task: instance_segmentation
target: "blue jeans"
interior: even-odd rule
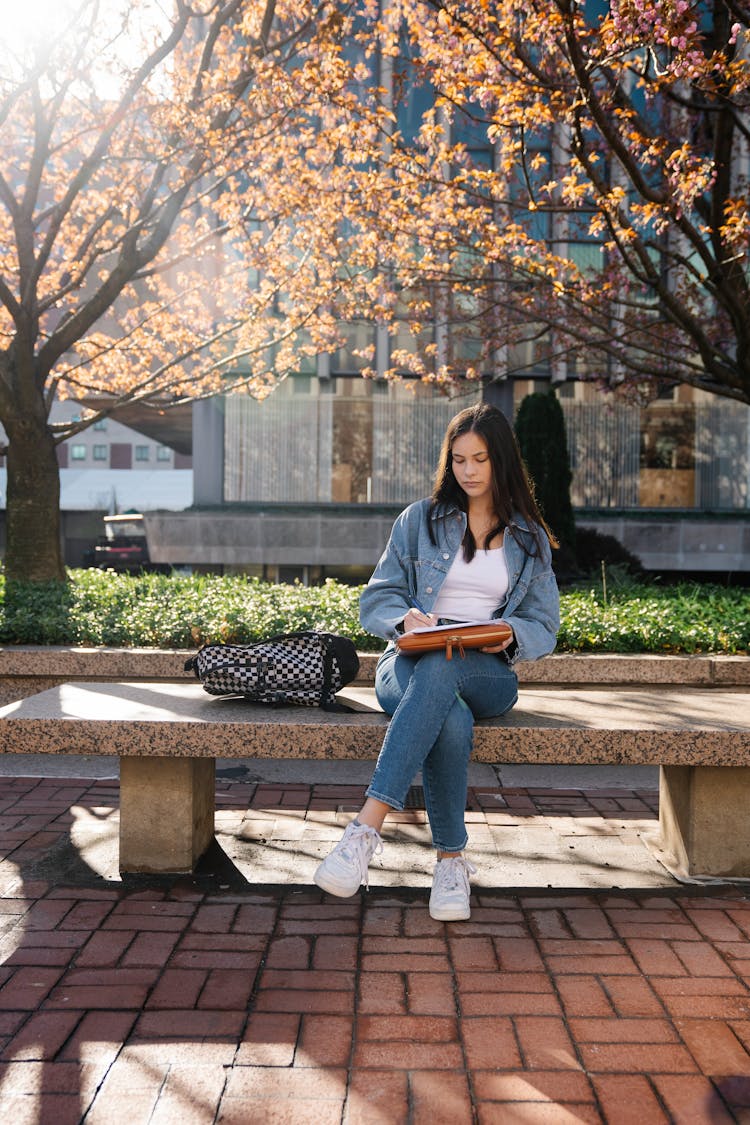
[[[389,647],[378,661],[375,683],[378,702],[391,719],[367,794],[401,811],[410,786],[416,774],[422,769],[425,803],[435,848],[449,853],[464,850],[468,840],[464,819],[467,790],[468,764],[472,748],[474,720],[501,715],[510,710],[517,700],[517,675],[501,656],[468,649],[463,659],[457,652],[449,662],[440,651],[413,658]]]

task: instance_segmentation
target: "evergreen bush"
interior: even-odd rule
[[[306,629],[329,631],[350,637],[361,651],[380,652],[385,642],[364,632],[359,622],[359,588],[328,581],[323,586],[277,585],[239,576],[171,575],[147,574],[130,576],[92,569],[70,571],[68,584],[15,583],[8,591],[0,575],[0,644],[57,645],[192,649],[212,640],[248,643],[275,633]],[[607,594],[599,583],[562,593],[558,651],[750,653],[750,598],[746,589],[694,583],[663,587],[631,578],[627,583],[612,582]]]
[[[575,555],[576,531],[570,492],[572,476],[569,460],[565,422],[561,406],[553,390],[526,395],[520,403],[515,420],[515,429],[523,459],[534,486],[536,499],[544,518],[557,537],[566,556]]]

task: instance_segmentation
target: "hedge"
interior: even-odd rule
[[[364,632],[358,621],[358,601],[361,587],[350,587],[331,580],[320,586],[279,585],[239,576],[174,575],[146,574],[132,576],[93,569],[70,571],[66,586],[15,583],[8,590],[0,574],[0,644],[178,648],[193,648],[212,640],[248,642],[279,632],[309,629],[329,631],[349,636],[361,651],[381,651],[385,642]],[[748,653],[750,649],[750,593],[747,589],[694,583],[663,586],[653,583],[629,582],[608,592],[596,585],[562,592],[558,651],[682,653]]]

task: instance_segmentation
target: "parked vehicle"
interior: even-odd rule
[[[168,572],[172,569],[165,565],[151,563],[143,514],[130,512],[123,514],[104,516],[104,534],[90,550],[85,559],[85,565],[103,569],[110,569],[121,572],[132,573],[146,570],[162,572]]]

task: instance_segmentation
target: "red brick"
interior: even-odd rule
[[[334,915],[316,920],[303,918],[298,919],[282,920],[278,923],[277,932],[282,936],[309,935],[330,935],[334,936],[351,934],[359,935],[359,923],[357,918],[341,918]]]
[[[254,985],[254,978],[245,972],[234,970],[217,969],[210,972],[203,989],[198,1000],[198,1008],[204,1008],[236,1010],[246,1010]]]
[[[120,986],[103,985],[99,986],[80,986],[60,987],[53,990],[46,1001],[48,1008],[109,1009],[140,1009],[144,1005],[148,990],[146,986]]]
[[[199,933],[188,932],[183,935],[151,935],[155,937],[161,937],[174,936],[179,943],[179,952],[190,951],[206,951],[215,953],[240,952],[261,952],[265,950],[267,942],[265,938],[257,935],[232,933],[211,935]]]
[[[71,1038],[65,1043],[60,1052],[59,1058],[95,1062],[101,1062],[106,1065],[114,1060],[128,1036],[135,1022],[136,1016],[134,1012],[93,1011],[85,1014]]]
[[[618,1014],[625,1017],[632,1016],[664,1016],[664,1008],[652,990],[651,985],[642,978],[625,976],[604,975],[599,979],[604,991],[610,998]]]
[[[475,972],[460,972],[455,975],[458,988],[461,993],[474,992],[494,992],[549,993],[553,991],[551,982],[546,974],[538,973],[519,973],[497,972],[493,973]]]
[[[683,1125],[705,1125],[709,1122],[713,1125],[731,1125],[736,1119],[729,1113],[712,1083],[702,1075],[653,1075],[652,1081],[666,1108],[671,1120]]]
[[[149,1125],[205,1125],[213,1121],[213,1116],[222,1094],[226,1079],[226,1071],[221,1065],[195,1067],[173,1066],[168,1072]]]
[[[12,976],[0,989],[0,1010],[34,1010],[44,1001],[65,971],[61,967],[51,968],[41,968],[21,967],[16,969]]]
[[[215,905],[203,905],[199,906],[190,922],[189,929],[193,932],[202,932],[212,934],[229,932],[237,912],[237,908],[234,904],[224,905],[213,904]]]
[[[487,1017],[465,1018],[461,1021],[460,1031],[468,1066],[471,1070],[520,1068],[521,1060],[512,1022],[509,1018]]]
[[[629,941],[659,941],[663,940],[668,942],[700,940],[700,935],[689,922],[673,923],[660,922],[656,921],[651,924],[638,923],[631,925],[617,924],[616,928],[621,937]]]
[[[701,1071],[707,1076],[750,1076],[750,1056],[743,1045],[729,1026],[719,1020],[685,1019],[676,1022],[677,1030],[698,1064]]]
[[[239,1034],[245,1019],[245,1013],[235,1012],[189,1009],[181,1010],[158,1011],[143,1013],[137,1020],[134,1037],[139,1039],[158,1038],[171,1038],[190,1041],[203,1038],[212,1039],[219,1039],[235,1037]]]
[[[256,1010],[275,1012],[311,1012],[333,1014],[353,1013],[354,1009],[354,991],[332,991],[328,990],[312,991],[285,989],[261,989],[258,993],[256,1001]]]
[[[311,942],[303,937],[292,937],[290,938],[276,938],[270,945],[266,960],[266,968],[303,969],[307,969],[310,964]]]
[[[357,968],[359,952],[358,945],[358,938],[354,936],[320,935],[315,939],[312,958],[312,964],[315,969],[334,969],[341,970]]]
[[[176,933],[159,933],[149,932],[139,934],[134,938],[124,954],[121,962],[123,966],[163,966],[169,958],[179,940],[180,935]],[[121,937],[129,939],[133,936],[124,931]],[[109,938],[121,935],[107,934],[101,936]]]
[[[632,939],[627,943],[635,959],[644,976],[685,976],[687,970],[666,941],[652,939],[648,940]]]
[[[608,997],[595,977],[575,976],[559,977],[557,987],[567,1017],[578,1016],[592,1017],[613,1015],[613,1009]]]
[[[413,1112],[411,1119],[415,1125],[468,1125],[474,1120],[467,1078],[464,1074],[447,1074],[441,1071],[418,1070],[411,1073],[410,1078]]]
[[[363,954],[361,964],[361,970],[365,972],[389,972],[393,971],[410,973],[423,972],[440,972],[450,975],[451,968],[446,955],[372,954]]]
[[[744,1020],[750,1019],[750,1000],[746,997],[727,996],[720,993],[713,996],[702,995],[666,997],[664,1001],[665,1008],[674,1019],[689,1018]]]
[[[578,909],[564,909],[562,913],[566,923],[574,937],[585,939],[609,939],[615,936],[607,918],[602,910],[595,908],[580,908]]]
[[[347,1125],[371,1125],[375,1122],[403,1122],[409,1119],[408,1083],[407,1074],[402,1071],[354,1070],[349,1088],[344,1119]]]
[[[82,1015],[81,1011],[58,1012],[42,1011],[31,1014],[25,1023],[9,1041],[2,1053],[3,1059],[24,1060],[48,1060],[53,1059],[74,1030]]]
[[[313,1103],[315,1108],[328,1101],[337,1103],[339,1115],[346,1095],[347,1081],[347,1071],[343,1068],[323,1068],[235,1067],[228,1076],[225,1097],[229,1099],[242,1099],[246,1104],[245,1117],[236,1119],[248,1122],[269,1120],[260,1113],[255,1117],[251,1108],[255,1100],[255,1108],[264,1105],[267,1112],[280,1103],[285,1109],[293,1101]],[[297,1116],[290,1114],[289,1119],[296,1122]]]
[[[690,974],[703,977],[713,976],[720,977],[729,977],[733,976],[732,970],[709,942],[697,941],[690,942],[673,942],[672,947],[674,952],[679,958]]]
[[[423,1042],[411,1043],[400,1041],[370,1041],[356,1043],[353,1063],[354,1067],[375,1068],[386,1068],[414,1070],[423,1065],[427,1056],[432,1070],[463,1070],[463,1060],[461,1050],[458,1043],[432,1043],[427,1049]]]
[[[184,949],[180,948],[171,958],[171,967],[185,969],[234,969],[242,971],[254,977],[261,963],[261,952],[222,952],[214,950]]]
[[[76,965],[80,967],[91,966],[99,966],[104,967],[116,965],[133,940],[133,934],[129,931],[107,932],[98,931],[91,935],[86,944],[76,958]]]
[[[545,972],[545,967],[536,944],[531,938],[516,940],[512,942],[496,942],[500,969],[505,972]]]
[[[302,1018],[298,1014],[252,1012],[238,1050],[237,1066],[269,1066],[289,1067],[293,1062]]]
[[[602,1107],[607,1125],[641,1125],[644,1121],[651,1125],[669,1124],[669,1120],[665,1115],[653,1091],[646,1078],[640,1075],[618,1075],[595,1076],[593,1083]]]
[[[94,901],[76,903],[60,924],[61,930],[92,930],[97,928],[112,910],[114,903],[110,901],[98,902]]]
[[[237,910],[232,927],[233,932],[268,935],[272,933],[278,913],[278,907],[274,904],[265,905],[259,904],[246,904],[242,903]]]
[[[107,931],[147,931],[180,933],[186,928],[189,920],[182,916],[170,913],[160,914],[140,914],[130,913],[120,914],[113,911],[102,924],[102,928]]]
[[[450,954],[456,971],[480,971],[494,973],[499,969],[495,947],[489,937],[476,937],[474,938],[465,938],[449,941]]]
[[[493,1070],[477,1070],[473,1074],[473,1082],[476,1097],[482,1101],[580,1103],[593,1101],[594,1097],[589,1080],[582,1072],[570,1071],[545,1071],[541,1070],[508,1072]]]
[[[307,969],[300,970],[266,969],[262,975],[261,984],[262,988],[348,991],[354,987],[355,979],[354,971],[335,971]]]
[[[541,939],[539,945],[545,957],[550,958],[556,957],[577,958],[589,961],[588,969],[595,958],[597,965],[606,958],[613,958],[627,955],[627,951],[623,942],[615,939],[596,939],[584,940],[570,937],[566,940],[556,939]]]
[[[54,930],[70,911],[73,904],[68,900],[53,900],[45,899],[34,904],[25,915],[24,922],[25,931],[42,930]]]
[[[456,1018],[432,1016],[364,1015],[358,1018],[356,1031],[358,1041],[373,1040],[403,1041],[419,1043],[429,1043],[453,1041],[457,1039],[457,1023]]]
[[[44,1094],[37,1098],[24,1095],[15,1095],[3,1096],[2,1108],[4,1119],[14,1125],[37,1125],[41,1122],[53,1122],[57,1125],[80,1125],[82,1110],[80,1096],[68,1094]]]
[[[529,911],[529,924],[539,939],[565,939],[571,937],[571,932],[568,926],[563,913],[558,909],[551,909],[535,909]]]
[[[738,1120],[745,1122],[749,1116],[750,1104],[750,1080],[747,1076],[739,1075],[731,1075],[714,1081],[724,1100],[731,1109],[738,1111]]]
[[[456,1003],[452,978],[446,974],[434,973],[407,973],[407,1003],[409,1013],[417,1015],[440,1015],[451,1016],[456,1014]],[[371,974],[361,974],[360,981],[365,982]]]
[[[405,914],[416,918],[420,916],[409,911],[405,911],[397,907],[369,907],[364,915],[362,925],[362,934],[368,936],[378,935],[385,936],[396,936],[400,934]]]
[[[395,973],[362,973],[359,978],[359,992],[358,1009],[359,1013],[375,1013],[406,1014],[406,1002],[405,983],[403,974]],[[414,979],[418,979],[426,974],[415,974]],[[435,980],[440,981],[444,979],[437,974]],[[435,1014],[445,1014],[440,1012]]]
[[[630,956],[624,954],[620,956],[599,956],[593,950],[590,956],[582,953],[571,956],[547,956],[547,962],[549,970],[553,975],[564,974],[590,974],[592,966],[595,963],[597,973],[605,976],[614,975],[623,976],[627,975],[635,977],[639,975],[638,968]]]
[[[724,911],[712,909],[694,909],[691,904],[686,904],[685,910],[691,922],[700,933],[712,941],[726,941],[733,942],[745,940],[745,935]]]
[[[511,1015],[558,1016],[562,1014],[558,998],[552,993],[540,993],[508,992],[510,993],[465,993],[461,996],[460,1003],[462,1015],[466,1017],[488,1015]]]
[[[533,1102],[529,1103],[481,1102],[476,1103],[477,1119],[480,1125],[602,1125],[602,1119],[597,1109],[589,1103],[559,1105],[553,1101],[548,1103]]]
[[[448,944],[444,939],[431,937],[415,938],[397,938],[376,936],[374,937],[365,937],[362,942],[362,949],[363,955],[383,954],[388,955],[432,955],[445,956]]]
[[[81,968],[73,967],[63,976],[58,985],[58,989],[65,989],[69,987],[103,987],[118,988],[138,986],[151,987],[157,980],[159,976],[158,969],[154,967],[85,967]]]
[[[25,966],[67,967],[76,955],[76,948],[62,945],[51,945],[46,948],[36,948],[25,942],[17,947],[4,959],[4,967],[9,968]],[[54,931],[44,936],[54,936]]]
[[[580,1065],[562,1019],[550,1017],[519,1016],[514,1022],[525,1066],[531,1069],[578,1069]]]
[[[185,970],[168,968],[164,970],[158,980],[145,1005],[146,1009],[182,1009],[195,1006],[202,989],[206,980],[207,974],[205,970]]]
[[[352,1050],[352,1037],[353,1027],[351,1018],[325,1015],[305,1015],[302,1020],[302,1032],[295,1058],[295,1066],[308,1067],[348,1067]]]
[[[579,1045],[580,1053],[588,1073],[695,1073],[697,1068],[691,1056],[683,1046],[678,1044],[587,1043]]]
[[[574,1039],[580,1043],[678,1043],[678,1037],[671,1022],[667,1020],[640,1018],[623,1019],[614,1017],[610,1019],[592,1018],[588,1019],[576,1018],[569,1019],[567,1026]]]

